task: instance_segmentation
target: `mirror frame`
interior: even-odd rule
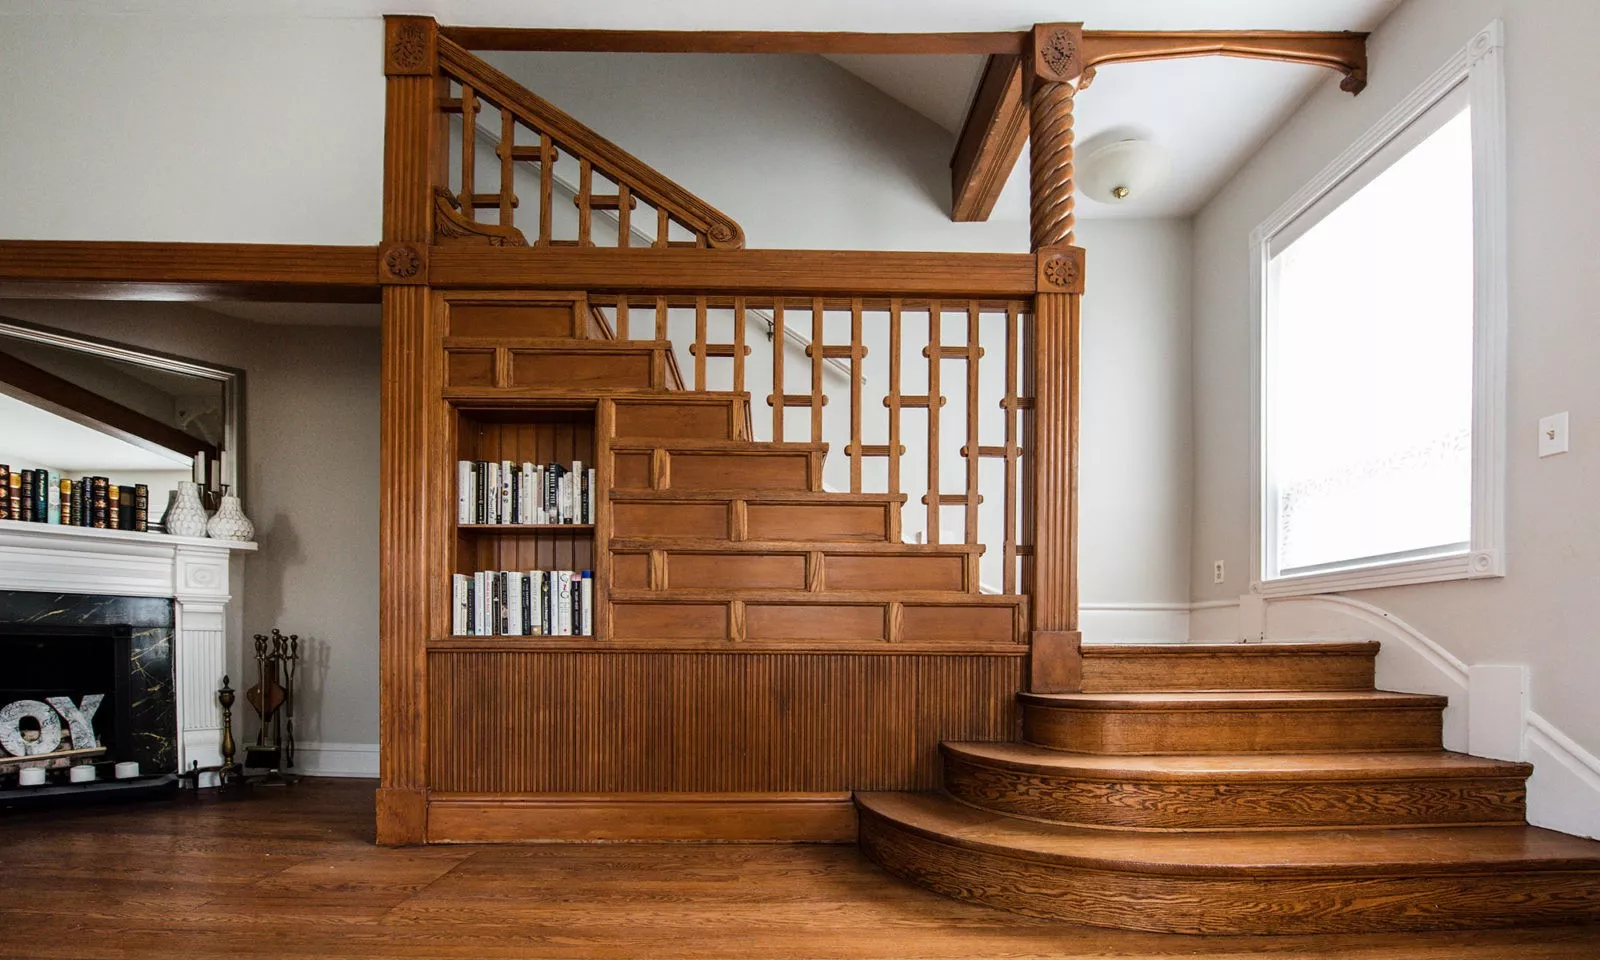
[[[118,342],[52,328],[0,315],[0,338],[11,338],[116,360],[217,382],[222,389],[224,434],[217,471],[217,483],[227,485],[231,492],[243,496],[240,475],[239,453],[242,440],[243,386],[245,371]],[[198,464],[195,479],[205,486],[205,478],[198,475]]]

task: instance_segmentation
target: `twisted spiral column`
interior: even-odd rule
[[[1031,245],[1033,250],[1073,244],[1075,223],[1074,146],[1075,139],[1073,110],[1075,89],[1071,83],[1036,79],[1030,103],[1030,152]]]

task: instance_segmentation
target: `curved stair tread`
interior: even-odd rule
[[[1018,693],[1018,699],[1023,705],[1068,710],[1095,710],[1156,711],[1195,710],[1204,711],[1294,709],[1339,710],[1362,710],[1375,707],[1441,709],[1449,703],[1445,696],[1367,690],[1357,691],[1186,691],[1052,694]]]
[[[1023,820],[978,810],[938,794],[860,793],[855,800],[862,813],[944,845],[1072,869],[1173,876],[1256,878],[1417,876],[1519,872],[1592,873],[1600,885],[1600,843],[1534,827],[1496,825],[1373,830],[1315,829],[1264,832],[1194,831],[1159,833],[1093,829]]]
[[[1310,780],[1392,780],[1493,777],[1522,778],[1532,773],[1532,764],[1486,759],[1448,751],[1431,752],[1173,755],[1108,755],[1075,753],[1021,742],[946,743],[942,750],[970,762],[1003,769],[1064,777],[1184,782]]]
[[[1377,641],[1305,641],[1307,642],[1236,643],[1084,643],[1081,649],[1084,657],[1145,657],[1163,655],[1176,657],[1193,656],[1272,657],[1279,656],[1356,655],[1377,654],[1382,644]]]
[[[714,490],[696,489],[682,489],[616,488],[609,495],[610,501],[637,502],[712,502],[740,499],[756,504],[814,504],[837,505],[846,504],[897,505],[906,502],[907,494],[867,493],[847,493],[828,491],[790,491],[765,488],[732,488]]]

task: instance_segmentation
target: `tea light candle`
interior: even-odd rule
[[[19,786],[40,786],[44,784],[46,779],[46,770],[41,767],[30,767],[20,769],[18,773]]]
[[[114,769],[116,779],[124,779],[135,778],[139,776],[139,763],[135,761],[117,762]]]
[[[73,765],[69,770],[69,778],[72,783],[85,783],[94,781],[96,778],[96,772],[94,766],[87,764]]]

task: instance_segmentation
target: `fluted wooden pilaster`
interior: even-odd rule
[[[421,843],[426,837],[425,645],[429,609],[426,554],[437,507],[427,496],[426,473],[434,458],[428,448],[429,422],[437,389],[429,377],[429,301],[426,266],[431,220],[432,147],[436,93],[433,72],[435,25],[429,18],[391,17],[386,20],[385,69],[388,74],[383,229],[378,268],[383,290],[381,401],[380,734],[380,787],[377,797],[377,840],[384,844]]]

